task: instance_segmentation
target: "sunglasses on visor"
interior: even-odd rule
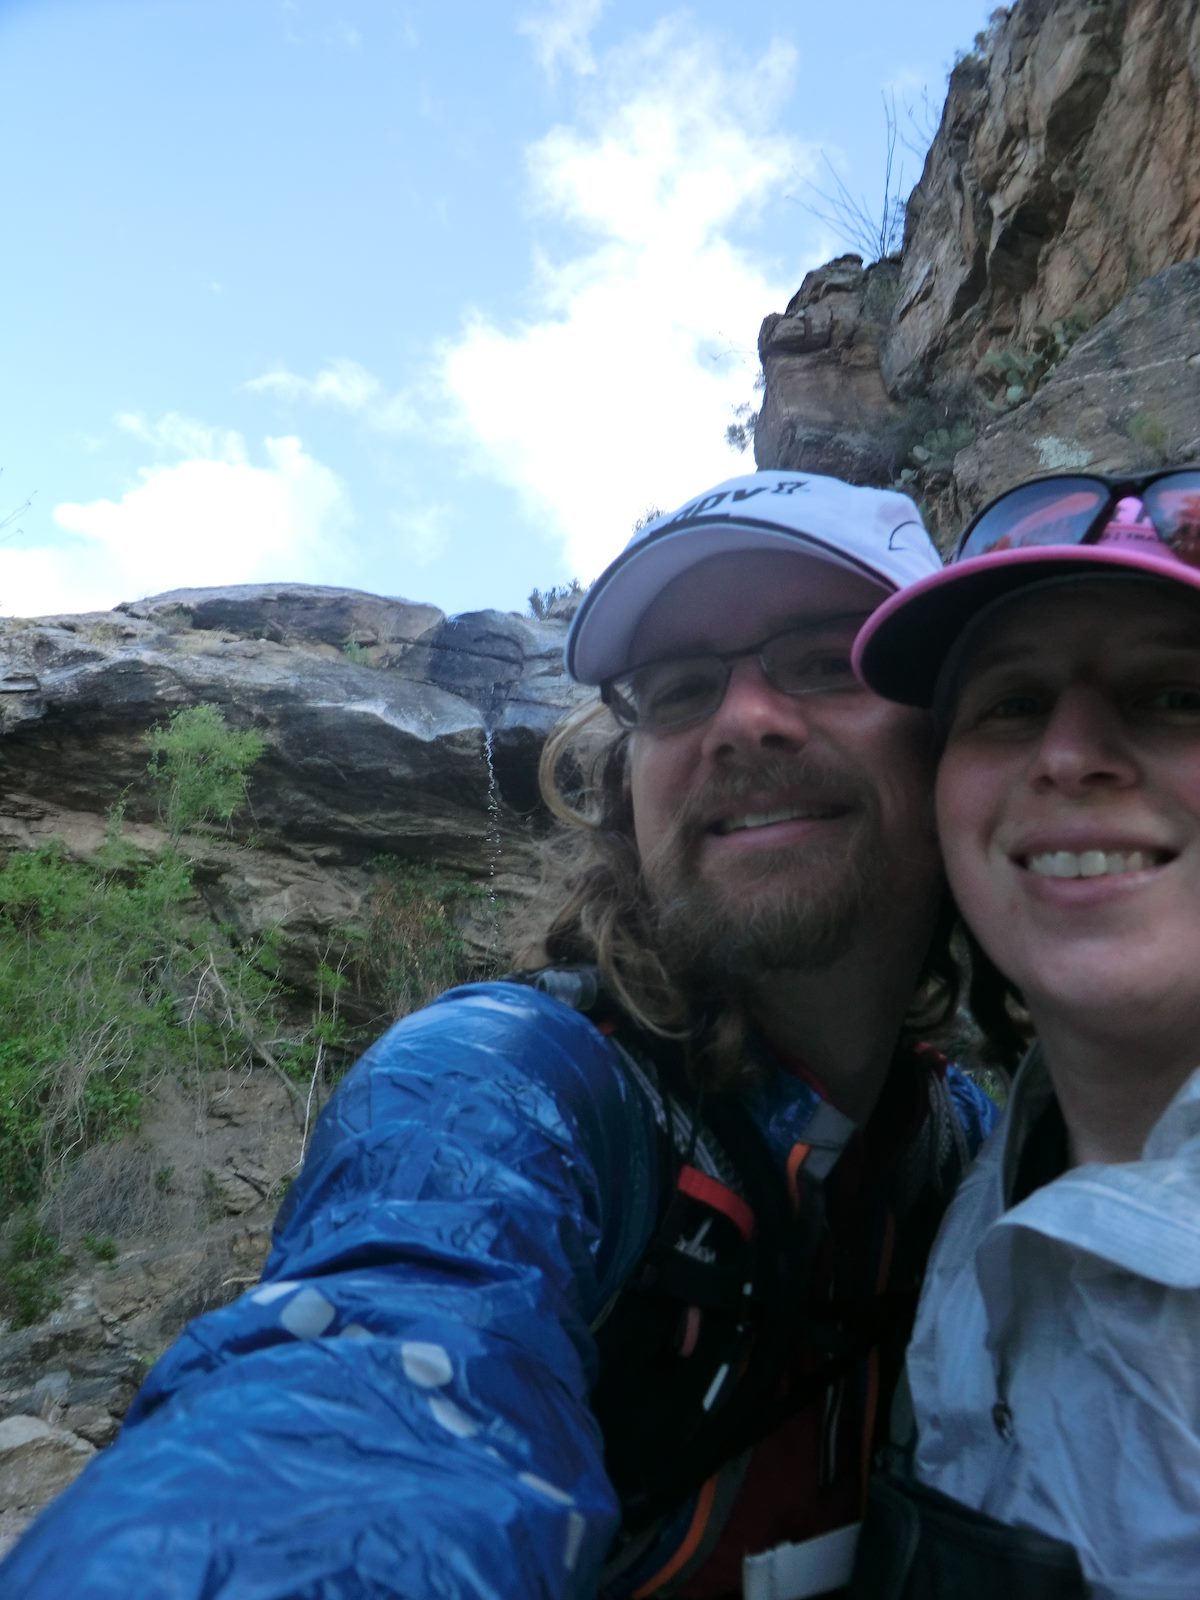
[[[735,661],[755,656],[764,677],[773,689],[791,697],[859,689],[850,661],[850,650],[861,616],[848,620],[834,632],[825,627],[815,634],[812,626],[786,629],[754,645],[732,652],[699,652],[651,662],[601,684],[601,697],[623,728],[646,730],[678,729],[709,717],[722,705]]]
[[[1049,476],[1027,482],[997,497],[980,511],[965,530],[952,557],[951,563],[1005,550],[1049,546],[1075,546],[1093,543],[1111,520],[1120,500],[1135,495],[1143,508],[1136,521],[1129,524],[1125,538],[1163,547],[1187,566],[1200,567],[1200,468],[1187,468],[1125,478],[1089,474]]]

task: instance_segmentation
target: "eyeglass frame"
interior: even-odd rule
[[[774,691],[792,698],[802,698],[816,694],[861,691],[863,687],[851,668],[849,645],[846,651],[847,678],[845,683],[797,688],[787,688],[775,682],[770,664],[764,654],[768,647],[781,639],[800,634],[811,634],[838,622],[852,621],[857,630],[870,613],[856,611],[802,622],[777,630],[756,644],[733,651],[700,650],[677,653],[651,659],[605,680],[600,686],[600,697],[620,726],[628,731],[657,732],[676,731],[700,723],[716,713],[724,701],[732,675],[733,663],[755,656],[765,680]],[[676,721],[646,723],[623,716],[618,704],[623,698],[615,686],[651,668],[689,662],[717,663],[721,673],[718,693],[706,709]]]
[[[1168,467],[1130,477],[1087,472],[1051,473],[1028,479],[1003,491],[982,507],[967,525],[956,544],[947,566],[996,553],[995,542],[985,549],[966,554],[969,542],[982,523],[1009,498],[1041,485],[1057,483],[1101,486],[1108,491],[1108,499],[1096,511],[1079,538],[1070,540],[1031,541],[1023,545],[1009,545],[1008,549],[1054,548],[1056,544],[1064,548],[1078,548],[1095,542],[1095,535],[1105,527],[1105,520],[1123,497],[1138,497],[1162,547],[1188,567],[1200,567],[1200,561],[1193,562],[1181,555],[1159,527],[1144,499],[1145,492],[1158,482],[1179,475],[1194,474],[1200,479],[1200,463]],[[997,541],[1005,535],[997,533]]]

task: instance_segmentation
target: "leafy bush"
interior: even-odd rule
[[[1159,414],[1138,411],[1131,417],[1126,430],[1128,437],[1137,446],[1140,463],[1154,466],[1169,464],[1174,454],[1174,447],[1170,428]]]
[[[229,729],[215,706],[200,706],[176,713],[148,736],[149,772],[172,843],[153,858],[139,856],[121,835],[121,807],[112,812],[106,843],[91,862],[72,861],[58,842],[10,855],[0,868],[0,1002],[6,1025],[0,1044],[0,1211],[38,1199],[46,1169],[88,1146],[136,1125],[148,1085],[181,1062],[227,1060],[229,1040],[247,1009],[239,997],[253,988],[260,1001],[266,981],[232,947],[205,935],[188,908],[194,894],[190,868],[177,849],[183,830],[218,820],[227,822],[245,794],[248,771],[263,749],[261,738]]]
[[[220,709],[213,704],[202,704],[172,712],[166,726],[154,729],[145,737],[150,756],[148,769],[151,781],[158,794],[162,819],[173,842],[185,832],[215,820],[226,824],[246,798],[249,771],[266,750],[262,737],[253,731],[239,732],[229,728]]]
[[[57,1283],[72,1263],[55,1238],[44,1230],[32,1214],[26,1213],[19,1217],[0,1256],[0,1311],[16,1329],[31,1325],[49,1314],[61,1301]]]
[[[534,588],[528,598],[528,616],[538,620],[544,620],[552,616],[569,617],[586,591],[578,579],[572,578],[567,584],[551,586],[544,591]]]
[[[459,927],[459,917],[469,901],[480,899],[486,891],[464,878],[446,875],[433,866],[383,856],[374,863],[372,888],[366,899],[362,921],[346,931],[346,956],[336,979],[340,985],[351,970],[360,989],[382,998],[391,1018],[397,1018],[425,1004],[442,991],[475,975],[474,966]]]

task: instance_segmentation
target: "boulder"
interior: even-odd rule
[[[0,1420],[0,1512],[19,1514],[36,1509],[69,1484],[95,1452],[95,1447],[73,1433],[31,1415],[19,1415]]]

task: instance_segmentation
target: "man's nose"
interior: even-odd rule
[[[756,657],[745,657],[733,662],[729,681],[722,701],[704,727],[703,752],[713,760],[742,751],[769,749],[799,749],[807,742],[810,732],[805,697],[788,695],[772,687]]]
[[[1072,684],[1059,695],[1050,712],[1034,756],[1031,779],[1035,786],[1057,788],[1067,792],[1126,787],[1138,780],[1139,770],[1120,709],[1107,694],[1092,685]]]

